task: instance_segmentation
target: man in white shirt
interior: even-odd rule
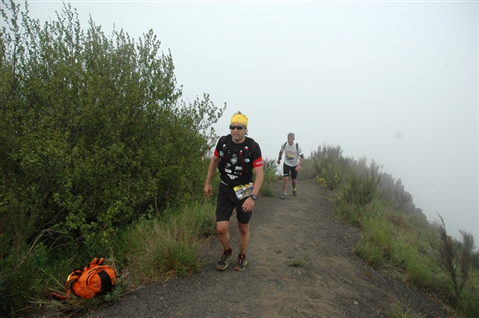
[[[292,186],[292,190],[293,196],[297,196],[296,184],[297,186],[297,178],[298,172],[303,161],[304,157],[302,150],[298,143],[295,143],[295,134],[291,132],[287,135],[288,141],[283,144],[280,149],[277,164],[280,164],[284,152],[283,175],[283,193],[281,197],[282,199],[286,199],[288,185],[289,175],[291,172]]]

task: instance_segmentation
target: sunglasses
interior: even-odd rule
[[[235,126],[231,125],[229,126],[230,130],[238,129],[236,130],[242,130],[246,127],[242,126]]]

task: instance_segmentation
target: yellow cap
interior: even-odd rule
[[[237,113],[233,115],[231,119],[230,124],[237,123],[244,125],[246,127],[247,127],[248,119],[246,116],[240,113]]]

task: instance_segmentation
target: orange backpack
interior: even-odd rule
[[[75,269],[68,277],[64,285],[65,295],[61,295],[55,292],[51,292],[53,297],[59,300],[64,300],[70,297],[71,293],[80,298],[90,299],[97,295],[104,294],[110,292],[116,281],[116,274],[114,270],[111,266],[103,264],[105,258],[99,258],[95,257],[84,269]]]

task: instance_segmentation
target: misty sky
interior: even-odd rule
[[[217,107],[227,103],[225,115],[215,127],[218,134],[229,133],[228,126],[231,115],[239,110],[249,117],[249,135],[260,143],[265,159],[275,159],[288,132],[294,132],[306,155],[325,144],[341,146],[344,155],[357,159],[365,157],[383,166],[383,171],[402,181],[417,207],[421,208],[430,221],[438,220],[437,213],[441,214],[450,233],[459,239],[458,229],[473,234],[479,246],[478,175],[479,171],[478,90],[478,25],[479,15],[477,2],[354,2],[298,2],[242,2],[220,1],[201,2],[131,1],[71,1],[71,6],[77,9],[84,29],[90,16],[109,36],[113,28],[122,29],[136,40],[151,28],[158,37],[164,52],[172,51],[178,85],[183,85],[184,99],[191,101],[207,92]],[[61,11],[61,1],[36,1],[30,0],[30,17],[41,19],[56,19],[55,11]]]

